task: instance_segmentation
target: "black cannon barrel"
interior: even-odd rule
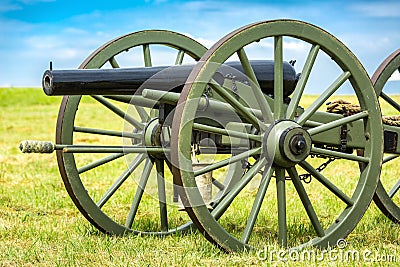
[[[42,85],[44,92],[48,95],[125,95],[127,94],[132,95],[138,90],[143,83],[153,76],[167,68],[168,67],[149,67],[145,68],[129,68],[107,69],[88,69],[66,70],[48,70],[43,74]],[[187,73],[190,73],[191,69],[187,65]]]
[[[104,69],[87,69],[65,70],[49,70],[45,71],[42,81],[42,85],[44,92],[48,95],[134,95],[143,85],[147,88],[167,91],[172,90],[178,92],[182,88],[194,66],[195,65],[177,65],[171,66],[132,68]],[[274,65],[273,61],[265,60],[255,60],[250,62],[262,90],[266,94],[273,95],[274,75]],[[233,79],[240,82],[246,82],[247,79],[243,72],[240,62],[230,62],[221,66],[218,70],[217,81],[223,78]],[[286,96],[290,95],[293,91],[299,76],[291,64],[283,62],[284,94]]]

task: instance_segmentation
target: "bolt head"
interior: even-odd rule
[[[303,135],[299,134],[294,136],[293,136],[291,140],[290,141],[290,149],[292,153],[296,155],[300,155],[304,153],[307,147],[307,144],[305,139]]]

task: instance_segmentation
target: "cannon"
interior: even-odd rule
[[[362,65],[346,46],[329,33],[311,24],[293,20],[274,20],[254,23],[236,30],[222,38],[208,50],[193,39],[170,31],[142,31],[126,35],[111,41],[98,49],[84,61],[78,70],[48,70],[43,77],[43,89],[47,95],[65,95],[61,104],[56,127],[56,142],[23,141],[19,147],[24,152],[56,153],[61,176],[71,198],[83,215],[99,230],[114,235],[135,234],[164,235],[197,229],[211,242],[225,251],[240,251],[264,245],[265,236],[273,238],[282,246],[300,248],[311,245],[319,247],[333,246],[353,230],[368,207],[378,187],[375,200],[389,217],[398,221],[394,196],[400,187],[398,180],[388,193],[379,181],[381,168],[399,155],[398,127],[383,124],[377,97],[390,99],[381,89],[398,65],[398,55],[394,63],[380,69],[373,84]],[[164,48],[178,50],[169,67],[153,65],[155,45],[162,46],[161,55],[165,55]],[[143,67],[131,66],[121,68],[124,54],[143,63]],[[261,49],[264,59],[250,58],[254,49]],[[339,100],[344,91],[351,96],[352,105]],[[305,94],[312,89],[321,93],[310,100]],[[303,232],[301,240],[292,237],[299,231]],[[143,58],[132,56],[127,50],[133,50]],[[298,63],[289,58],[295,50]],[[394,100],[389,101],[395,107],[399,107]],[[382,162],[383,152],[389,154]],[[296,69],[299,63],[301,67],[298,75]]]
[[[141,93],[137,91],[143,86],[146,81],[146,85],[158,90],[169,91],[181,91],[183,86],[194,66],[192,63],[191,65],[182,65],[162,67],[131,68],[117,69],[85,70],[47,70],[44,74],[42,80],[42,86],[45,93],[50,96],[55,95],[89,95],[93,94],[98,95],[131,95]],[[269,95],[273,94],[273,61],[260,60],[256,61],[252,61],[251,65],[254,71],[263,93]],[[224,78],[229,76],[237,82],[248,83],[247,78],[243,73],[243,69],[239,62],[228,62],[226,65],[222,65],[216,74],[215,80],[223,82]],[[283,62],[285,96],[290,95],[293,91],[298,78],[294,69],[288,62]]]

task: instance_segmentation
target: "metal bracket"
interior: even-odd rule
[[[238,89],[236,83],[236,76],[235,76],[232,74],[228,74],[224,77],[232,81],[232,87],[231,89],[234,94],[238,100],[239,98]]]
[[[397,148],[398,138],[398,133],[393,131],[385,130],[384,131],[384,152],[396,152]]]
[[[341,126],[340,133],[341,145],[340,149],[342,152],[346,152],[347,148],[347,136],[349,129],[348,131],[347,124],[343,124],[345,125]]]

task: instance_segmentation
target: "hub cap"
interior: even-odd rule
[[[283,120],[284,121],[277,121],[269,127],[264,135],[263,146],[264,153],[268,160],[272,160],[275,165],[283,167],[291,167],[307,158],[311,150],[312,141],[308,132],[295,122]]]

